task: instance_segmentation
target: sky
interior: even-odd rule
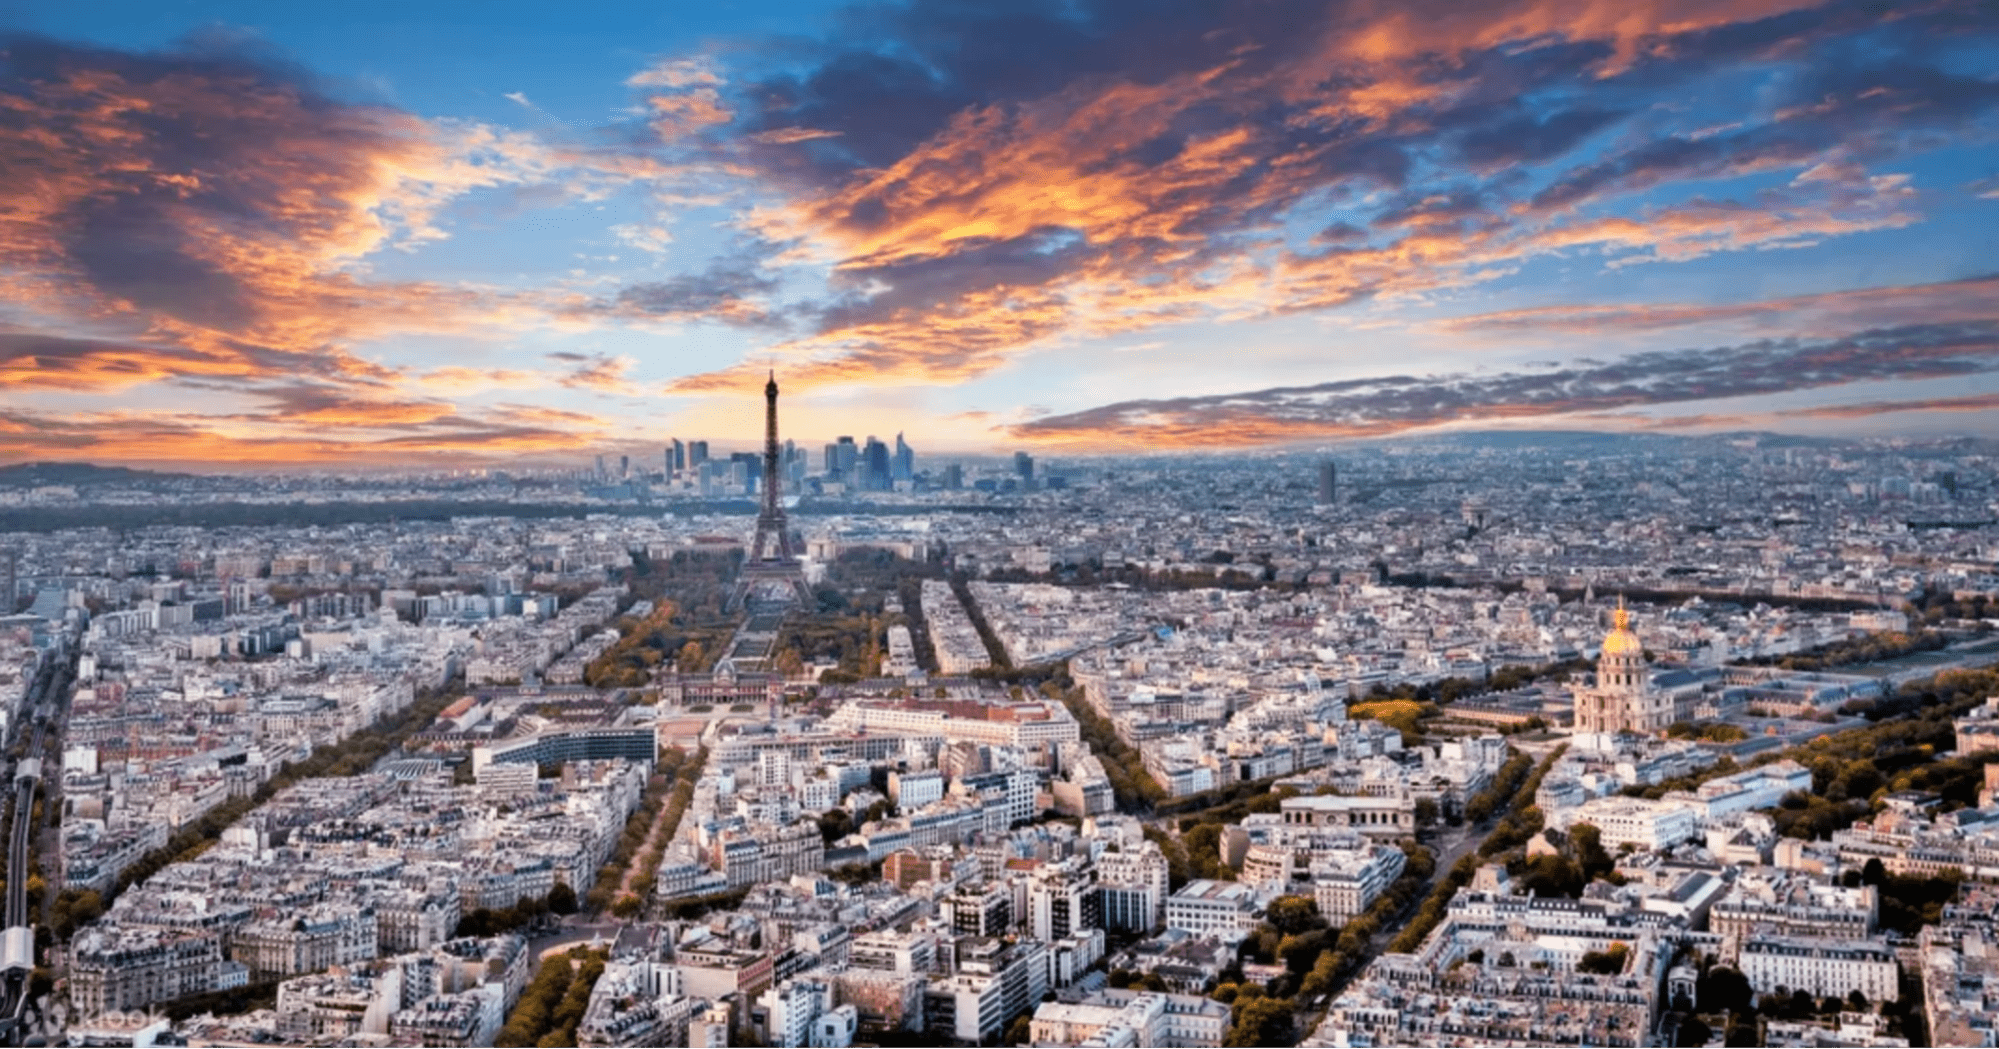
[[[761,384],[776,372],[786,434],[811,448],[836,436],[905,433],[920,452],[1033,450],[1045,454],[1253,448],[1485,428],[1999,436],[1999,8],[1990,0],[968,0],[649,3],[0,0],[0,460],[61,459],[186,468],[420,469],[578,463],[601,451],[651,457],[672,436],[750,448],[761,439]]]

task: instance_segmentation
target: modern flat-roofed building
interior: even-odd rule
[[[1167,927],[1200,934],[1234,931],[1250,932],[1263,913],[1251,887],[1238,883],[1199,879],[1190,882],[1168,897],[1166,904]]]
[[[656,730],[650,726],[607,726],[551,731],[473,749],[474,773],[495,762],[551,765],[582,760],[624,759],[650,766],[656,761],[658,747]]]

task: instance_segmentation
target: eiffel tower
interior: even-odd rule
[[[741,568],[729,602],[731,608],[741,608],[750,601],[796,603],[810,608],[811,599],[797,555],[793,548],[781,497],[777,410],[778,389],[773,371],[765,388],[766,408],[766,426],[762,489],[763,498],[755,535],[746,559]]]

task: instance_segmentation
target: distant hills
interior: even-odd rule
[[[105,467],[89,463],[67,462],[33,462],[0,466],[0,487],[35,487],[49,485],[88,486],[114,484],[145,484],[186,478],[193,475],[115,467]]]

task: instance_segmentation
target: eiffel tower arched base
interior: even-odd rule
[[[794,603],[804,609],[813,609],[815,600],[806,582],[802,568],[795,560],[746,561],[739,571],[728,601],[730,611],[742,610],[752,602],[773,604]]]

